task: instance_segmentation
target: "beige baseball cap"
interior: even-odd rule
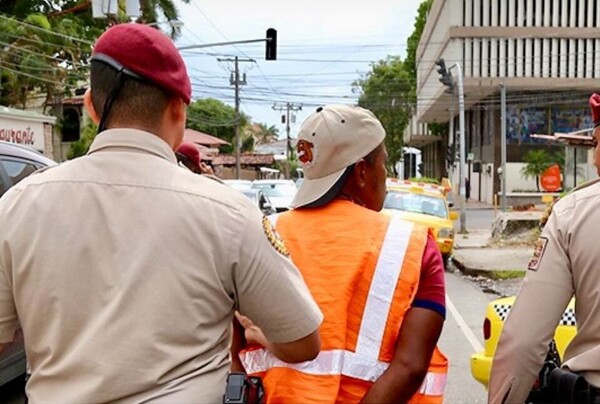
[[[385,137],[385,130],[380,122],[372,112],[361,107],[348,105],[329,105],[319,108],[304,121],[300,129],[296,146],[298,159],[304,172],[304,179],[291,204],[293,208],[309,205],[325,195],[343,175],[347,168],[376,149],[383,141]]]

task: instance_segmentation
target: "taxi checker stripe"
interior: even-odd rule
[[[374,363],[366,363],[358,357],[356,353],[344,350],[333,350],[321,351],[315,360],[293,364],[281,361],[268,351],[263,349],[244,352],[240,355],[247,374],[253,374],[263,372],[269,369],[280,367],[292,369],[308,374],[321,376],[334,375],[343,375],[373,382],[379,378],[390,364],[379,360]],[[418,393],[432,396],[443,395],[447,376],[443,373],[428,372]]]
[[[378,361],[379,352],[381,345],[388,315],[413,227],[412,223],[401,221],[397,218],[392,218],[388,226],[369,291],[357,342],[356,353],[343,350],[322,351],[314,360],[298,364],[288,364],[278,360],[271,354],[264,350],[248,351],[240,356],[248,373],[254,373],[264,371],[272,367],[287,367],[311,374],[342,374],[364,380],[375,381],[387,367],[387,363]]]

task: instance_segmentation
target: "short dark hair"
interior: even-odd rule
[[[372,167],[375,163],[375,161],[382,148],[384,147],[384,143],[381,143],[381,144],[363,158],[370,167]]]
[[[116,121],[118,122],[139,123],[145,126],[151,126],[159,122],[172,96],[161,88],[151,83],[138,80],[126,75],[122,76],[120,88],[109,112],[106,125]],[[93,106],[99,116],[102,116],[106,99],[111,93],[115,86],[119,85],[118,71],[112,67],[100,61],[92,61],[91,66],[90,80]]]

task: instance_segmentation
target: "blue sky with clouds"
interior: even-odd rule
[[[411,34],[420,0],[314,0],[292,1],[258,0],[191,0],[190,4],[178,3],[183,23],[182,34],[177,41],[178,46],[215,43],[265,38],[266,29],[272,27],[278,30],[278,61],[265,61],[265,43],[239,44],[182,51],[193,85],[195,98],[214,97],[234,107],[234,89],[230,82],[230,76],[233,71],[233,63],[221,60],[236,57],[255,61],[239,63],[241,74],[246,74],[246,84],[240,88],[241,110],[255,121],[277,126],[283,136],[285,128],[280,119],[281,112],[273,110],[273,105],[280,106],[288,102],[303,106],[302,111],[297,112],[296,122],[291,129],[292,137],[302,121],[319,105],[330,103],[355,103],[358,97],[352,90],[352,82],[370,70],[370,64],[391,55],[405,56],[407,38]]]

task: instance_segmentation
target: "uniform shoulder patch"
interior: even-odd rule
[[[267,238],[271,244],[278,252],[286,257],[289,257],[289,253],[283,241],[277,233],[268,217],[264,216],[262,220],[263,229]]]
[[[536,242],[533,254],[528,264],[528,270],[537,271],[539,267],[539,264],[543,255],[545,251],[546,246],[548,242],[548,238],[544,237],[540,237]]]

